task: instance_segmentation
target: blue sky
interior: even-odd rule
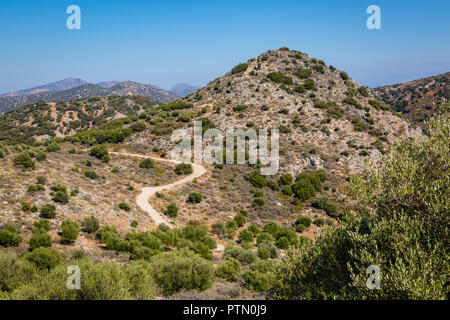
[[[238,63],[270,50],[285,46],[308,53],[346,71],[356,80],[368,86],[396,83],[450,71],[450,1],[444,0],[413,1],[399,0],[348,1],[260,0],[195,1],[109,0],[42,0],[38,1],[18,0],[0,1],[0,93],[39,85],[70,77],[79,77],[91,82],[110,80],[132,80],[168,88],[181,81],[201,86],[225,73]],[[68,30],[66,26],[66,8],[73,4],[80,6],[82,15],[82,30]],[[366,9],[373,3],[381,8],[382,30],[368,30]]]

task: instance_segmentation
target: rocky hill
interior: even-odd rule
[[[96,97],[81,99],[75,99],[69,102],[63,102],[61,97],[58,102],[49,102],[41,101],[18,108],[0,116],[0,141],[7,141],[12,144],[17,143],[31,143],[57,137],[62,138],[83,130],[93,129],[112,120],[130,116],[137,115],[154,106],[158,105],[159,103],[144,97],[128,96],[122,96]],[[78,92],[82,92],[84,87],[93,85],[87,85],[78,88]]]
[[[63,80],[44,85],[39,86],[14,92],[10,92],[6,94],[0,95],[0,96],[10,96],[8,97],[23,95],[41,93],[39,92],[57,91],[61,91],[70,89],[87,84],[89,83],[79,78],[68,78]]]
[[[445,99],[450,100],[450,72],[447,73],[400,84],[379,87],[374,89],[375,96],[384,103],[389,105],[397,111],[402,113],[405,117],[414,123],[421,124],[432,115],[435,113],[435,107]]]
[[[61,101],[68,102],[75,99],[80,99],[99,96],[120,95],[133,95],[146,97],[153,100],[165,103],[179,99],[179,97],[167,91],[150,86],[128,81],[116,84],[113,82],[103,83],[102,86],[91,84],[85,84],[65,90],[59,91],[50,91],[46,90],[42,92],[32,94],[28,93],[23,94],[0,97],[0,114],[7,112],[21,106],[41,101]],[[53,88],[58,88],[54,86]]]

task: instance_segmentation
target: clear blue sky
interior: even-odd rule
[[[79,77],[91,82],[110,80],[132,80],[167,88],[181,81],[201,86],[225,73],[238,63],[259,55],[263,52],[283,46],[302,51],[348,72],[355,80],[370,86],[400,82],[450,71],[450,0],[415,1],[411,0],[362,1],[278,0],[176,1],[130,0],[126,1],[106,0],[42,0],[38,1],[20,0],[1,0],[0,5],[0,92],[22,89],[70,77]],[[80,5],[82,13],[82,30],[68,30],[66,26],[66,8],[72,4]],[[366,9],[372,3],[381,7],[382,30],[367,30],[366,25]]]

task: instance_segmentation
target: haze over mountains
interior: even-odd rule
[[[7,112],[21,106],[42,100],[47,101],[62,101],[67,102],[79,98],[87,98],[95,96],[124,95],[136,95],[146,97],[152,100],[165,103],[180,99],[180,97],[168,91],[152,86],[129,81],[122,82],[114,81],[108,81],[95,84],[91,84],[81,79],[69,78],[57,82],[15,92],[8,93],[0,96],[0,114]]]

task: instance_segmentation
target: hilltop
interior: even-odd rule
[[[421,125],[427,119],[436,112],[436,106],[445,100],[450,100],[450,72],[435,76],[420,79],[400,84],[378,87],[373,90],[377,98],[397,111],[402,113],[407,119],[414,123]]]

